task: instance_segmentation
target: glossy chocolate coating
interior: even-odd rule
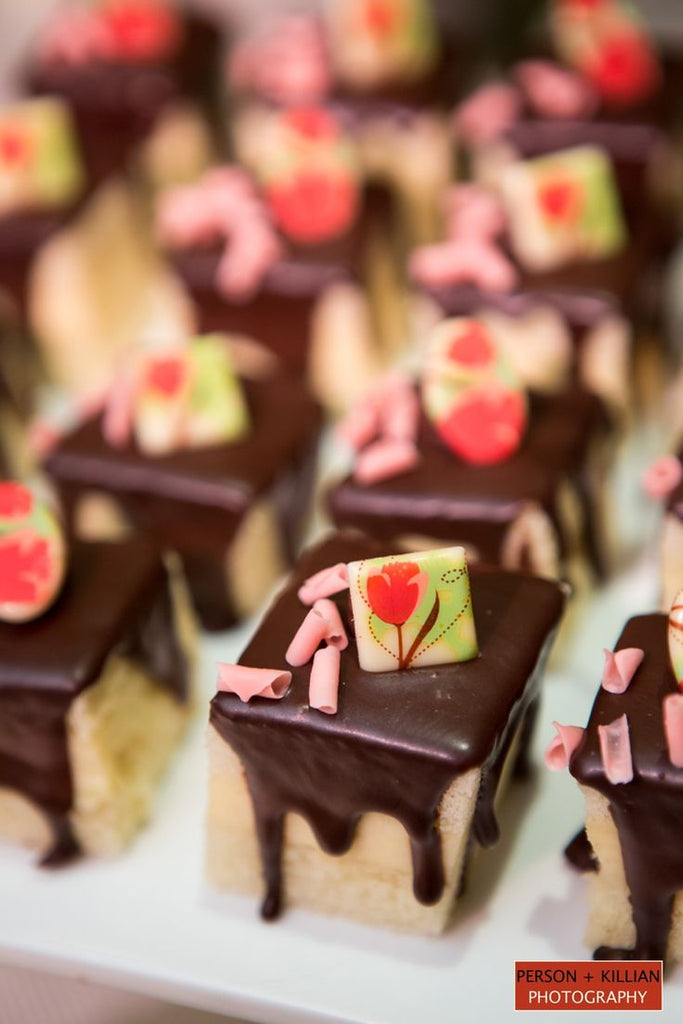
[[[337,526],[353,526],[385,541],[415,534],[474,546],[484,561],[500,565],[504,535],[528,502],[538,503],[554,523],[561,546],[565,542],[558,509],[558,496],[563,481],[574,481],[583,505],[585,538],[589,555],[597,572],[602,570],[596,535],[594,501],[587,475],[588,448],[606,424],[602,401],[585,391],[572,387],[551,395],[531,394],[529,424],[520,449],[508,459],[489,467],[466,464],[441,441],[426,418],[422,417],[418,444],[421,460],[413,470],[369,485],[359,484],[350,475],[328,493],[328,505]]]
[[[65,721],[74,698],[100,678],[108,656],[115,652],[136,661],[180,700],[187,700],[187,666],[175,633],[167,575],[157,550],[141,539],[115,543],[73,543],[66,583],[55,604],[41,618],[22,624],[0,624],[0,785],[15,789],[36,803],[51,820],[55,841],[45,860],[55,864],[78,849],[68,822],[73,794]]]
[[[25,75],[27,89],[32,93],[57,95],[64,99],[72,109],[90,177],[96,182],[124,169],[135,147],[143,141],[166,106],[183,98],[191,98],[201,103],[206,113],[216,118],[217,86],[220,77],[221,37],[214,25],[200,15],[185,13],[182,19],[182,39],[177,51],[162,61],[92,61],[77,65],[33,61]]]
[[[415,896],[425,904],[436,902],[443,892],[443,867],[437,820],[440,799],[452,781],[470,768],[481,767],[483,775],[474,819],[474,835],[482,845],[491,845],[499,835],[492,804],[507,749],[515,732],[537,700],[542,672],[553,634],[562,613],[564,593],[558,584],[532,577],[475,567],[471,576],[472,601],[481,656],[467,663],[371,674],[360,669],[349,616],[348,593],[336,599],[351,641],[342,656],[338,714],[328,716],[307,707],[310,664],[292,670],[292,687],[280,701],[255,698],[247,705],[231,694],[220,692],[212,700],[210,721],[241,758],[252,797],[263,860],[266,893],[262,910],[264,917],[277,917],[281,903],[280,865],[284,814],[295,810],[308,820],[324,850],[340,855],[350,847],[361,814],[377,810],[397,818],[407,830],[412,850]],[[355,532],[335,534],[305,554],[288,585],[271,607],[239,662],[253,667],[286,668],[285,651],[307,611],[296,595],[303,579],[325,566],[388,553],[387,549]]]
[[[678,692],[668,653],[667,630],[668,617],[664,614],[651,614],[631,618],[623,630],[615,649],[636,647],[646,652],[643,661],[625,693],[613,694],[600,687],[582,740],[570,762],[570,772],[581,784],[595,789],[607,798],[618,833],[636,929],[636,944],[632,950],[601,948],[594,953],[597,958],[657,959],[665,957],[674,894],[683,890],[683,769],[674,766],[669,762],[663,724],[663,699],[669,694]],[[625,713],[628,719],[634,778],[630,783],[613,785],[606,777],[601,758],[597,727],[612,722]]]
[[[297,545],[308,505],[310,481],[321,412],[303,385],[280,372],[258,381],[244,381],[252,427],[244,439],[228,444],[181,450],[156,458],[141,452],[132,440],[120,449],[109,446],[102,436],[100,417],[87,421],[60,442],[46,460],[46,468],[58,485],[71,523],[78,498],[91,489],[114,495],[137,528],[149,534],[158,544],[180,552],[195,603],[205,628],[222,629],[234,623],[236,615],[226,589],[225,554],[244,516],[260,498],[271,496],[281,517],[284,540],[290,551]]]

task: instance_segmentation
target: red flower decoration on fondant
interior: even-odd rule
[[[387,563],[382,567],[382,571],[369,576],[367,582],[367,593],[370,606],[375,615],[384,622],[399,626],[403,625],[415,612],[425,591],[427,580],[427,574],[420,571],[419,566],[413,561]]]
[[[285,116],[287,126],[298,134],[312,141],[325,141],[333,139],[338,135],[338,127],[336,122],[329,112],[322,107],[298,107],[287,112]]]
[[[538,190],[538,199],[542,210],[547,219],[556,223],[569,223],[576,219],[580,212],[583,204],[583,191],[577,182],[564,178],[554,178],[540,184]]]
[[[492,382],[487,384],[473,387],[464,392],[461,399],[455,403],[447,416],[437,424],[439,433],[453,451],[467,462],[481,465],[494,464],[510,456],[518,447],[524,432],[526,417],[525,401],[521,394],[502,385]]]
[[[589,74],[598,89],[608,102],[621,106],[626,106],[644,99],[652,93],[659,81],[659,69],[656,59],[648,42],[643,36],[634,32],[629,32],[609,38],[602,44],[596,63],[589,69]]]
[[[363,10],[363,21],[367,29],[374,35],[382,37],[392,36],[397,30],[399,19],[399,13],[396,3],[391,0],[366,0]]]
[[[22,519],[29,515],[33,508],[34,500],[31,491],[23,485],[13,481],[0,482],[0,519]]]
[[[27,530],[0,539],[0,604],[11,603],[32,604],[38,601],[44,588],[52,583],[53,569],[49,543],[31,530]]]
[[[180,27],[177,14],[162,4],[147,0],[116,0],[102,10],[101,17],[111,39],[114,52],[118,56],[132,60],[151,60],[161,58],[172,52],[178,44],[180,36]]]
[[[494,362],[496,354],[496,350],[483,326],[477,323],[472,323],[464,330],[459,332],[449,347],[448,352],[449,359],[468,369],[483,369]]]
[[[169,398],[181,390],[187,378],[187,365],[182,356],[171,356],[154,360],[147,369],[145,383],[150,390],[158,392]]]
[[[303,244],[315,244],[342,234],[350,225],[355,217],[357,204],[357,190],[354,181],[349,177],[338,174],[331,175],[322,170],[304,170],[288,181],[271,184],[267,194],[275,221],[284,234],[294,241]]]
[[[23,129],[12,127],[6,127],[0,134],[0,160],[5,166],[10,167],[24,166],[30,161],[32,149],[31,141]]]

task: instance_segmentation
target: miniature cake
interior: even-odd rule
[[[558,584],[528,576],[474,568],[469,584],[463,548],[450,548],[404,556],[381,555],[387,549],[351,531],[329,537],[304,555],[291,580],[270,608],[237,666],[219,665],[219,691],[211,703],[208,877],[217,889],[264,894],[262,916],[274,919],[284,906],[303,906],[380,925],[435,934],[445,929],[474,843],[489,847],[499,836],[493,804],[509,773],[523,761],[548,650],[562,612],[564,596]],[[344,590],[350,586],[352,613]]]
[[[118,853],[148,816],[155,789],[186,724],[193,653],[193,626],[177,580],[173,584],[155,548],[141,539],[110,543],[75,542],[67,552],[54,513],[26,487],[8,481],[0,485],[0,836],[38,850],[43,863],[56,864],[80,850],[102,856]]]
[[[307,373],[315,392],[327,404],[342,407],[377,370],[385,316],[395,323],[397,272],[390,248],[392,225],[391,201],[384,190],[364,186],[354,148],[333,115],[319,108],[300,108],[286,112],[271,112],[254,148],[246,157],[255,179],[235,167],[212,168],[195,184],[166,189],[159,195],[156,234],[196,306],[201,331],[225,330],[257,341],[272,349],[297,374]]]
[[[201,13],[179,10],[164,0],[99,0],[91,5],[70,4],[55,11],[38,41],[26,72],[26,85],[32,93],[61,96],[73,110],[90,176],[96,181],[124,169],[135,148],[147,137],[169,106],[185,98],[201,104],[208,115],[214,115],[222,44],[219,32]]]
[[[158,544],[179,553],[199,617],[206,628],[222,629],[256,610],[295,549],[305,523],[321,413],[303,385],[268,363],[260,376],[238,379],[233,372],[226,339],[208,335],[186,344],[141,352],[111,390],[103,412],[85,422],[57,444],[46,459],[46,467],[59,488],[71,528],[92,535],[92,498],[106,496],[129,526],[148,532]]]
[[[54,97],[13,103],[0,107],[0,287],[8,292],[19,314],[24,316],[29,273],[39,248],[72,217],[85,192],[86,181],[69,112],[62,102]]]
[[[557,578],[572,541],[585,551],[596,573],[605,571],[598,527],[600,483],[598,468],[604,459],[607,421],[603,404],[597,397],[572,384],[547,392],[527,392],[495,333],[480,320],[458,318],[441,322],[433,332],[423,361],[420,402],[412,379],[393,376],[355,408],[340,429],[340,437],[357,451],[353,472],[330,490],[327,501],[336,526],[352,526],[406,549],[446,542],[463,543],[470,557],[511,568],[521,568]]]
[[[582,788],[586,801],[586,831],[598,863],[590,882],[590,915],[587,942],[597,948],[594,956],[599,959],[654,959],[683,960],[683,857],[681,853],[682,828],[680,810],[683,781],[683,664],[682,653],[683,592],[677,593],[670,614],[638,615],[627,622],[614,651],[606,651],[602,683],[585,730],[571,726],[557,726],[558,735],[545,756],[550,768],[568,767]]]
[[[415,241],[434,236],[434,197],[450,178],[452,165],[446,112],[467,72],[472,57],[465,38],[459,38],[427,0],[334,0],[325,7],[322,18],[296,13],[269,20],[259,33],[244,38],[233,50],[230,85],[239,100],[234,127],[235,148],[240,160],[244,160],[245,129],[249,130],[275,106],[287,107],[301,104],[326,102],[339,113],[358,143],[365,171],[375,180],[385,182],[395,191]]]

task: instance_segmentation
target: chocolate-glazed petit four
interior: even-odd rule
[[[172,580],[155,547],[141,539],[107,543],[76,542],[67,550],[54,512],[29,489],[13,482],[0,483],[0,837],[34,848],[44,863],[56,864],[80,851],[100,855],[118,854],[149,815],[156,787],[186,725],[194,643],[192,619],[179,580]]]
[[[26,310],[27,286],[30,270],[40,247],[71,218],[85,194],[86,179],[70,114],[66,106],[58,99],[46,98],[13,103],[0,107],[0,288],[8,293],[18,314],[23,317]]]
[[[217,28],[199,12],[179,9],[165,0],[99,0],[95,4],[59,6],[38,40],[25,73],[27,88],[33,93],[60,96],[73,111],[90,176],[96,181],[125,169],[136,147],[148,136],[164,112],[173,104],[186,98],[200,105],[209,116],[216,114],[216,91],[223,40]]]
[[[379,343],[386,309],[394,321],[400,302],[396,297],[396,262],[391,254],[392,204],[385,190],[364,185],[355,147],[332,114],[321,108],[311,107],[267,114],[245,159],[254,177],[233,166],[212,168],[195,184],[170,188],[161,192],[157,207],[157,235],[173,266],[194,300],[201,330],[223,330],[246,336],[272,349],[297,374],[307,374],[318,397],[333,407],[344,406],[376,371],[383,354]]]
[[[559,576],[572,537],[578,530],[579,544],[597,572],[605,570],[598,533],[599,467],[604,456],[607,421],[603,404],[597,397],[572,384],[547,391],[532,390],[528,392],[495,331],[478,319],[444,320],[433,332],[425,355],[419,393],[410,377],[392,377],[360,403],[341,427],[340,435],[357,452],[353,472],[330,490],[327,503],[337,526],[352,526],[408,549],[437,542],[463,543],[471,557],[510,568],[524,568],[546,576]],[[573,492],[579,523],[570,520],[566,493]]]
[[[208,823],[208,877],[217,889],[263,894],[262,915],[273,919],[287,906],[302,906],[375,924],[426,933],[441,933],[447,924],[474,843],[490,847],[499,837],[493,803],[510,772],[523,764],[549,646],[562,613],[564,595],[558,584],[519,574],[475,568],[469,576],[461,547],[396,556],[356,532],[331,535],[303,556],[289,584],[273,603],[237,665],[219,665],[219,690],[211,705],[210,749],[211,769]]]
[[[149,533],[160,546],[179,553],[196,609],[205,628],[222,629],[256,610],[295,549],[306,522],[321,412],[303,385],[269,362],[256,377],[237,379],[232,368],[225,338],[207,335],[180,346],[141,353],[111,391],[104,410],[62,439],[48,456],[45,467],[58,485],[71,528],[92,532],[88,506],[93,495],[106,496],[131,527]]]
[[[568,767],[586,798],[586,831],[598,865],[590,877],[590,914],[587,938],[598,959],[665,959],[670,962],[683,960],[683,928],[680,921],[683,898],[683,822],[680,811],[683,792],[683,678],[683,590],[676,595],[670,613],[642,615],[629,619],[613,652],[606,650],[602,683],[585,729],[557,725],[558,735],[545,754],[549,768]]]

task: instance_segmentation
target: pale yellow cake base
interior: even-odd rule
[[[100,678],[73,701],[66,719],[68,751],[73,783],[73,806],[70,818],[74,833],[85,853],[100,856],[118,855],[150,816],[158,784],[180,740],[191,713],[192,701],[182,703],[133,661],[114,653],[107,661]],[[43,855],[49,851],[53,840],[50,826],[43,812],[27,798],[12,789],[0,787],[0,838],[26,846]],[[174,610],[177,634],[192,673],[196,657],[196,628],[180,583],[176,578],[174,582]]]
[[[596,948],[603,945],[624,948],[634,948],[636,937],[628,886],[626,880],[618,832],[611,814],[607,798],[592,788],[581,786],[586,802],[586,827],[588,836],[600,864],[599,872],[589,874],[589,918],[585,941],[590,948]],[[683,891],[676,896],[667,950],[668,962],[683,961]]]
[[[446,790],[438,810],[437,826],[441,839],[445,877],[444,895],[431,907],[418,902],[413,893],[413,872],[408,835],[402,825],[390,816],[374,812],[362,815],[351,850],[340,856],[329,855],[321,849],[308,823],[299,814],[286,814],[283,849],[283,904],[359,921],[365,924],[428,935],[442,934],[451,919],[466,862],[481,774],[476,767],[456,778]],[[207,823],[206,874],[210,885],[218,890],[263,897],[260,846],[256,836],[252,803],[239,757],[211,725],[208,732],[210,778]],[[517,737],[510,748],[498,788],[496,806],[506,789],[518,749]]]

